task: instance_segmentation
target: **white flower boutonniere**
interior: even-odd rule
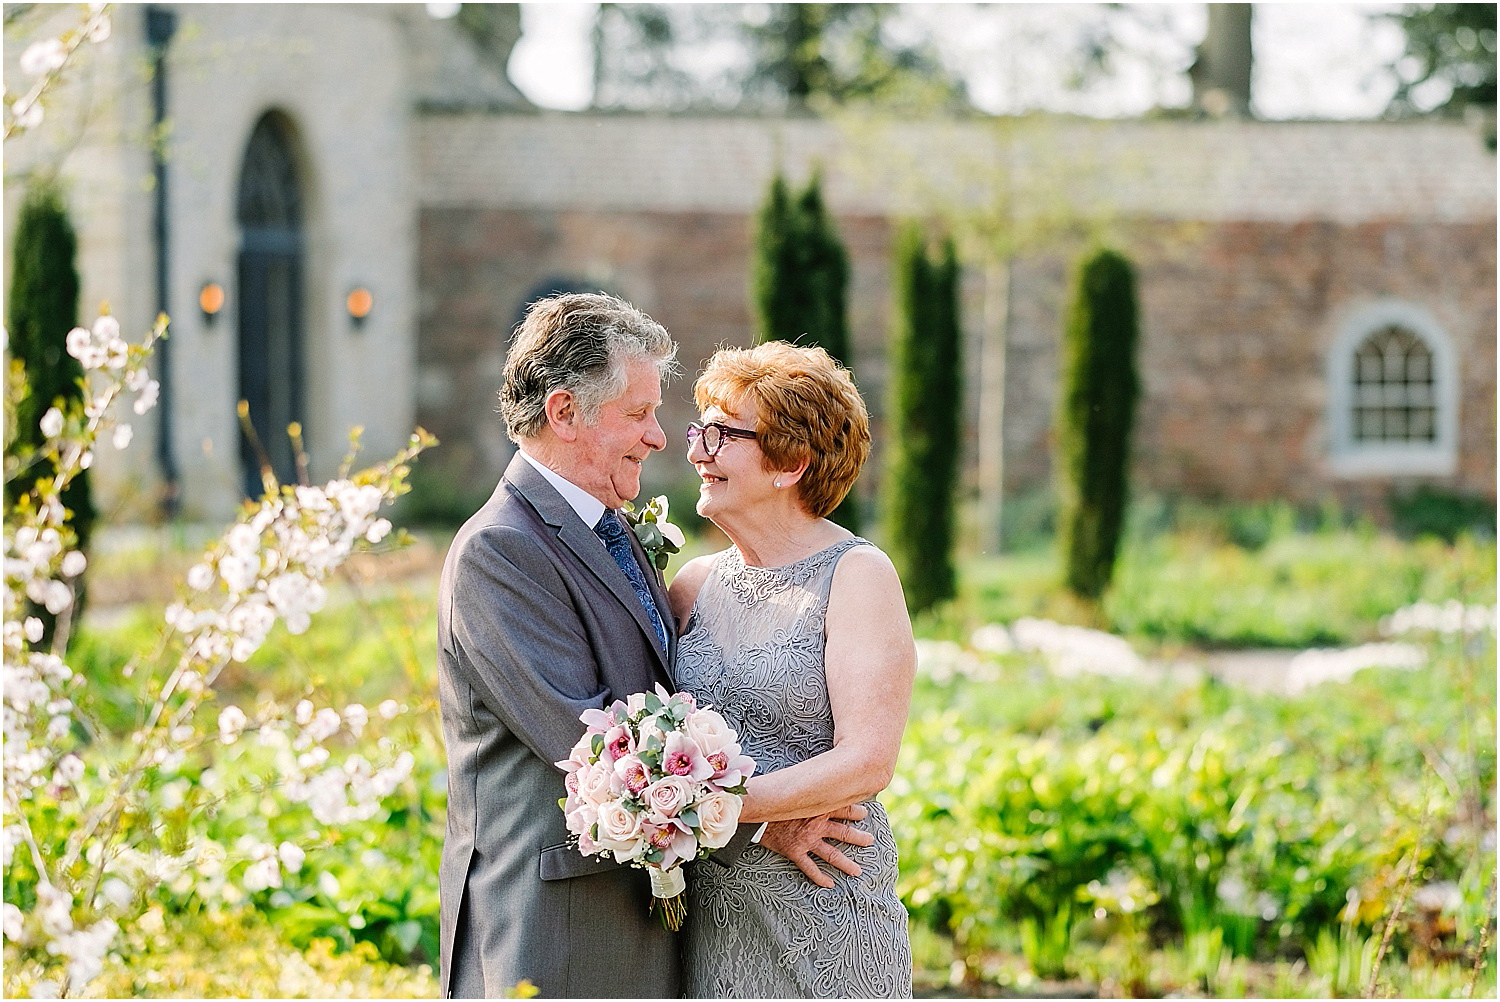
[[[656,496],[638,511],[628,501],[620,508],[624,518],[629,522],[649,561],[659,570],[665,570],[670,556],[681,551],[686,539],[680,528],[668,521],[669,502],[665,496]]]

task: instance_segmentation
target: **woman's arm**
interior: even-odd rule
[[[915,646],[898,576],[887,555],[872,547],[858,547],[841,558],[833,579],[826,617],[825,673],[834,722],[834,745],[830,750],[791,767],[749,779],[740,821],[750,823],[809,817],[867,799],[886,787],[893,775],[908,712],[916,661]]]

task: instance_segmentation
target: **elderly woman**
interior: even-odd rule
[[[858,826],[873,836],[873,845],[847,847],[859,876],[819,873],[821,886],[809,883],[795,864],[760,845],[751,845],[732,867],[699,866],[690,884],[683,985],[687,997],[899,997],[911,995],[911,966],[906,914],[896,894],[897,850],[887,817],[875,796],[891,779],[904,729],[915,665],[915,648],[898,575],[882,551],[825,518],[850,490],[869,451],[868,415],[850,376],[822,350],[776,342],[715,353],[694,387],[702,421],[688,428],[689,458],[702,479],[697,510],[726,533],[732,547],[688,562],[675,577],[669,595],[683,634],[677,664],[678,685],[725,716],[759,766],[743,800],[742,824],[801,818],[860,803],[868,812]]]

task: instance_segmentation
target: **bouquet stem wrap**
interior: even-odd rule
[[[653,896],[651,907],[653,911],[657,912],[664,927],[673,932],[679,931],[686,916],[686,882],[683,870],[679,867],[664,871],[656,868],[648,868]]]

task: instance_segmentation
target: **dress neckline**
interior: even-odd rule
[[[838,540],[805,557],[787,564],[770,566],[752,565],[747,563],[737,545],[732,544],[728,552],[733,555],[733,559],[743,570],[769,574],[790,573],[818,560],[836,549],[854,544],[862,544],[869,545],[868,541],[857,535],[853,535],[844,539]]]

